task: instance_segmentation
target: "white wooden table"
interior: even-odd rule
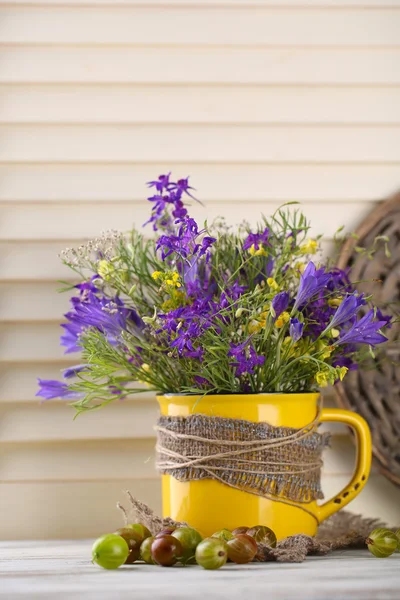
[[[31,541],[27,542],[0,542],[0,598],[52,599],[108,599],[161,600],[165,599],[206,600],[256,600],[260,599],[327,600],[353,599],[366,600],[400,600],[400,553],[386,559],[376,559],[366,550],[336,552],[325,557],[310,557],[302,564],[254,564],[241,566],[230,564],[218,571],[206,571],[196,566],[166,568],[137,564],[114,571],[106,571],[92,564],[90,558],[92,541]]]

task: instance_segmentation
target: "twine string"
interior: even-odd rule
[[[320,485],[320,474],[322,463],[321,454],[328,441],[327,434],[320,434],[316,432],[319,421],[320,409],[312,422],[299,429],[274,427],[266,423],[255,423],[243,420],[213,417],[197,414],[186,417],[161,417],[155,428],[157,432],[157,467],[161,473],[169,474],[181,481],[208,479],[216,480],[235,489],[299,507],[323,497]],[[314,512],[302,506],[304,510],[315,518]]]

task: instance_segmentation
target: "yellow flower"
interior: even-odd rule
[[[97,266],[97,271],[100,276],[105,280],[109,280],[110,276],[114,271],[115,270],[111,262],[110,262],[106,260],[100,260]]]
[[[330,331],[332,338],[336,338],[340,335],[340,331],[338,329],[334,328],[333,327],[331,331]]]
[[[259,243],[259,247],[260,248],[256,249],[254,243],[249,249],[249,253],[253,256],[267,256],[267,254],[264,248]]]
[[[344,366],[337,369],[338,372],[339,370],[339,375],[340,381],[344,381],[343,380],[348,371],[348,368]]]
[[[338,297],[336,298],[332,298],[328,300],[328,305],[333,308],[339,307],[343,300],[343,298],[342,297]]]
[[[179,281],[179,274],[176,272],[171,272],[168,279],[166,279],[165,283],[173,287],[179,288],[181,287],[181,283]]]
[[[275,323],[275,325],[277,328],[281,328],[290,320],[290,316],[288,312],[284,311],[286,312],[282,312],[280,316],[277,319]]]
[[[252,319],[248,325],[248,330],[250,334],[253,333],[257,332],[261,330],[263,325],[262,324],[261,322],[255,319]]]
[[[316,381],[320,387],[327,387],[329,382],[328,377],[328,373],[326,372],[321,371],[316,373],[315,378]]]
[[[142,369],[145,373],[150,371],[150,367],[147,363],[143,363],[141,367],[141,371]],[[146,381],[142,380],[143,379],[138,378],[137,382],[143,384],[147,385],[151,385]]]
[[[164,312],[168,312],[174,310],[183,306],[187,304],[188,300],[185,293],[181,291],[172,290],[169,298],[164,301],[161,307]]]
[[[272,278],[270,276],[267,280],[267,285],[268,283],[269,287],[277,291],[279,290],[279,286],[275,280],[275,279]]]
[[[299,274],[303,274],[306,266],[304,263],[297,262],[299,263],[296,263],[294,268],[298,275]]]
[[[159,279],[162,275],[162,272],[160,271],[154,271],[151,276],[155,280]]]
[[[317,240],[309,239],[304,245],[300,247],[300,252],[303,254],[315,254],[318,248],[318,244]]]

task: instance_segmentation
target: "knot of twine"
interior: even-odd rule
[[[316,431],[319,418],[319,413],[313,422],[300,429],[272,426],[264,422],[258,423],[242,420],[194,414],[188,417],[161,416],[155,428],[157,432],[157,468],[163,474],[168,474],[182,482],[206,479],[214,479],[234,488],[278,501],[289,503],[307,503],[323,497],[320,481],[322,462],[321,456],[323,450],[329,443],[329,434],[320,434]]]

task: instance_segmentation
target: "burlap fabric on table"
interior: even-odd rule
[[[317,536],[297,535],[279,541],[276,548],[271,548],[259,545],[257,560],[263,562],[271,561],[286,562],[303,562],[308,554],[326,554],[332,550],[365,547],[365,540],[374,528],[386,525],[377,519],[365,518],[343,510],[331,517],[320,525]],[[129,507],[125,508],[118,502],[117,507],[123,512],[125,524],[139,522],[147,526],[153,534],[168,526],[191,525],[184,523],[178,523],[169,518],[163,519],[158,516],[145,504],[134,498],[128,491]]]

